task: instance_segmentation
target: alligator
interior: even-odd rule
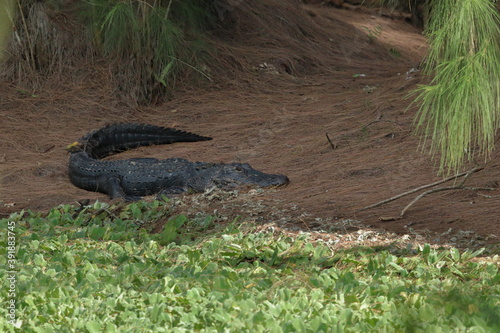
[[[228,163],[191,162],[182,158],[170,158],[161,160],[154,158],[134,158],[123,160],[101,160],[109,155],[116,154],[134,148],[152,145],[169,144],[177,142],[193,142],[211,140],[212,138],[198,135],[176,129],[144,124],[128,123],[118,123],[109,125],[89,133],[66,148],[70,152],[69,167],[69,178],[74,185],[85,190],[108,194],[111,199],[123,199],[127,201],[135,201],[149,195],[163,195],[170,196],[187,192],[200,193],[214,187],[226,190],[234,189],[241,186],[262,187],[275,187],[288,184],[289,180],[286,175],[267,174],[254,169],[247,163]]]

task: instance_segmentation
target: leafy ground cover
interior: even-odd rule
[[[311,241],[307,233],[293,236],[276,228],[268,228],[266,232],[243,222],[219,223],[217,217],[207,216],[191,219],[181,215],[171,216],[166,203],[157,202],[110,205],[98,202],[82,210],[69,205],[60,206],[45,214],[28,211],[15,213],[0,222],[3,233],[15,221],[17,271],[16,278],[16,328],[8,323],[6,301],[1,308],[0,331],[13,332],[247,332],[485,332],[500,331],[500,279],[498,267],[499,257],[481,257],[481,251],[439,250],[427,245],[414,249],[400,249],[396,247],[336,249],[325,243]],[[2,286],[0,293],[2,300],[8,299],[7,256],[6,238],[2,237],[0,261]],[[168,220],[162,233],[150,233],[153,226],[160,220]]]

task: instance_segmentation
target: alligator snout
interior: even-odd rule
[[[270,185],[267,186],[272,187],[278,187],[288,185],[290,182],[289,178],[287,176],[283,175],[275,175],[275,177],[270,181]]]

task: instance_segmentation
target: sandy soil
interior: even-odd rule
[[[407,211],[403,219],[386,222],[385,217],[396,216],[418,193],[373,209],[358,211],[363,207],[423,185],[439,180],[435,163],[429,156],[418,151],[419,138],[412,134],[412,124],[417,108],[413,106],[406,110],[411,99],[403,99],[423,80],[420,72],[409,73],[425,56],[426,44],[420,32],[406,23],[366,13],[314,6],[300,7],[309,23],[324,35],[310,37],[315,46],[310,59],[295,49],[254,42],[248,35],[219,37],[223,50],[239,61],[240,73],[229,66],[223,80],[198,84],[194,88],[184,83],[171,101],[151,106],[139,106],[114,96],[105,72],[98,70],[62,81],[48,80],[42,89],[33,93],[5,83],[0,85],[0,113],[2,121],[0,136],[0,218],[20,209],[42,210],[83,199],[109,200],[105,195],[87,192],[74,187],[67,178],[67,154],[64,147],[89,131],[111,122],[143,122],[178,128],[213,137],[212,141],[143,148],[121,154],[119,158],[139,157],[183,157],[191,160],[222,162],[244,161],[265,172],[287,174],[292,182],[286,187],[270,190],[247,192],[239,198],[230,197],[204,202],[204,209],[232,216],[240,215],[257,216],[263,223],[275,221],[307,230],[328,229],[328,224],[351,221],[370,228],[381,229],[401,235],[425,235],[429,241],[451,243],[464,236],[469,244],[498,244],[500,233],[500,190],[488,191],[458,190],[434,193],[420,200]],[[483,170],[471,176],[467,184],[472,187],[497,187],[500,176],[500,156],[497,150]],[[245,201],[255,201],[251,212],[244,209]],[[212,75],[224,72],[223,66],[218,66]],[[310,66],[315,56],[324,59]]]

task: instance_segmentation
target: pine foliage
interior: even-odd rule
[[[441,153],[440,172],[445,174],[459,170],[466,160],[473,160],[477,154],[487,158],[494,147],[495,134],[500,125],[500,40],[499,15],[492,0],[441,0],[430,2],[430,17],[426,30],[430,44],[430,50],[425,65],[425,72],[434,76],[430,85],[423,85],[418,90],[417,102],[422,103],[416,120],[418,132],[422,134],[424,139],[421,147],[426,149],[425,140],[431,138],[431,153]]]

